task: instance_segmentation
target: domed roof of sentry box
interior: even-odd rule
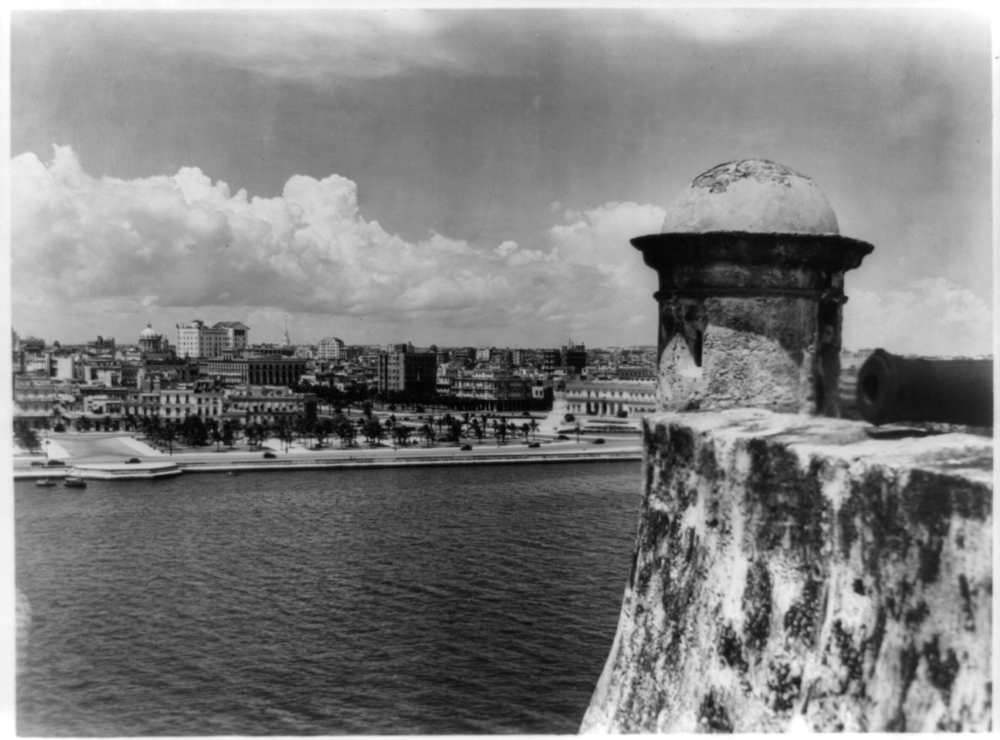
[[[159,338],[161,335],[156,332],[152,329],[151,324],[147,324],[147,326],[140,334],[140,339],[150,339]]]
[[[660,233],[738,232],[834,235],[840,234],[836,216],[827,198],[812,180],[780,164],[761,159],[747,159],[719,165],[700,175],[683,191],[668,210]]]

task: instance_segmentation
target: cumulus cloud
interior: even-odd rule
[[[550,242],[530,249],[508,240],[491,249],[435,233],[420,242],[410,243],[362,216],[356,183],[335,173],[322,179],[296,175],[288,180],[280,197],[259,198],[212,179],[196,167],[185,167],[175,174],[127,180],[87,175],[72,148],[56,146],[52,160],[46,163],[30,152],[12,159],[12,265],[16,322],[29,312],[41,311],[54,320],[91,313],[145,313],[170,309],[228,308],[238,316],[303,315],[353,317],[381,325],[495,328],[511,329],[509,336],[528,336],[545,322],[548,337],[553,324],[582,338],[599,327],[637,326],[633,341],[653,341],[655,309],[647,297],[639,311],[631,304],[634,286],[624,284],[628,262],[648,273],[626,239],[657,227],[663,212],[653,207],[613,203],[574,215],[573,223],[551,229]],[[650,317],[645,328],[635,317]]]
[[[647,288],[651,294],[656,288],[655,273],[643,265],[641,258],[628,241],[636,236],[660,231],[666,212],[658,206],[611,202],[597,208],[583,211],[567,210],[564,215],[569,224],[552,226],[550,237],[557,257],[571,264],[593,266],[602,271],[612,283],[624,289]]]
[[[850,349],[881,348],[896,354],[941,355],[976,355],[992,353],[993,323],[991,306],[973,292],[942,278],[927,278],[913,282],[907,290],[892,290],[881,292],[857,290],[849,291],[849,300],[844,309],[844,345]]]

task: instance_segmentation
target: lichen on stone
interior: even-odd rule
[[[771,184],[787,188],[791,187],[790,178],[798,178],[812,184],[811,180],[783,165],[768,160],[758,159],[747,159],[719,165],[696,177],[692,183],[692,187],[707,188],[713,193],[725,192],[732,183],[740,180],[751,179],[763,184]]]

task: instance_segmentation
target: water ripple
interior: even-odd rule
[[[17,580],[34,613],[29,649],[17,686],[18,734],[51,736],[328,734],[575,733],[611,646],[630,560],[639,503],[639,473],[635,464],[606,464],[297,472],[291,475],[185,476],[155,483],[95,482],[83,494],[16,484]]]

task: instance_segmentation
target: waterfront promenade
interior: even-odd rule
[[[472,449],[463,451],[453,443],[438,443],[432,446],[413,444],[395,449],[387,442],[372,448],[365,443],[343,449],[337,441],[316,450],[295,442],[287,448],[272,438],[262,448],[249,451],[244,444],[231,449],[212,446],[195,448],[178,447],[171,453],[151,446],[138,436],[119,432],[101,433],[66,433],[48,435],[46,447],[49,455],[14,455],[14,478],[60,477],[74,464],[122,463],[134,457],[144,463],[171,461],[187,472],[221,472],[255,470],[284,470],[320,468],[489,464],[631,460],[641,460],[640,440],[636,437],[608,438],[602,443],[595,442],[600,437],[583,435],[565,440],[539,434],[537,439],[508,441],[498,446],[495,440],[462,440]],[[65,466],[37,465],[59,459]],[[529,442],[537,442],[539,447],[528,447]]]

